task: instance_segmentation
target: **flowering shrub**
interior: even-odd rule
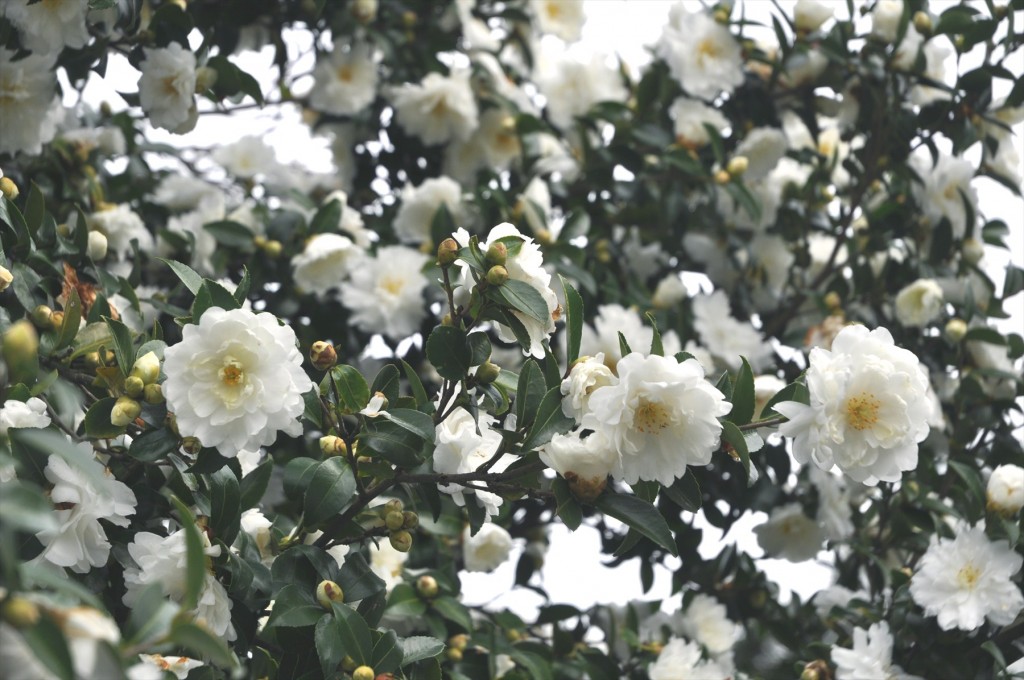
[[[1021,0],[930,8],[926,0],[800,1],[761,26],[740,5],[666,6],[664,27],[641,68],[581,43],[585,7],[575,0],[452,1],[7,0],[0,10],[0,376],[0,659],[9,678],[473,678],[1006,677],[1024,669],[1021,514],[1024,503],[1020,305],[1024,268],[993,263],[1022,226],[994,219],[978,190],[986,182],[1020,213],[1021,174],[1012,129],[1022,122]],[[672,568],[671,597],[621,606],[600,592],[588,609],[565,604],[540,578],[551,525],[597,530],[606,559],[650,591],[656,566]],[[767,579],[761,554],[724,543],[708,556],[706,534],[752,520],[763,556],[822,564],[834,582],[807,602]],[[491,572],[515,558],[514,585],[544,599],[532,618],[462,598],[464,572]],[[258,108],[332,150],[332,172],[279,162],[277,146],[249,127]],[[189,141],[222,114],[238,121],[236,138],[206,149]],[[107,79],[112,101],[98,103],[89,85]],[[585,581],[588,564],[557,564]]]

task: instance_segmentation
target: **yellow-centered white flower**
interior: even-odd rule
[[[483,524],[475,535],[471,536],[469,526],[463,532],[463,549],[464,565],[466,570],[476,572],[491,572],[507,560],[513,544],[511,536],[505,529],[490,522]]]
[[[467,139],[478,126],[478,108],[470,83],[469,69],[456,69],[448,76],[430,72],[419,84],[403,84],[392,91],[392,101],[399,123],[410,134],[420,137],[425,144],[431,145]]]
[[[350,115],[358,113],[371,103],[376,96],[378,75],[377,59],[371,46],[361,42],[344,50],[336,46],[330,56],[320,55],[313,73],[315,84],[310,96],[310,104],[313,109],[337,115]]]
[[[689,94],[695,97],[711,99],[723,92],[731,92],[743,82],[742,53],[740,46],[727,27],[717,22],[706,12],[688,12],[681,1],[671,9],[668,22],[656,47],[656,52],[667,64],[672,74]]]
[[[196,110],[194,98],[196,79],[196,61],[194,53],[174,41],[165,48],[145,49],[146,59],[141,63],[142,73],[138,84],[140,102],[152,125],[168,129],[173,132],[188,126]]]

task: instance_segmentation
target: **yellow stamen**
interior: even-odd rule
[[[846,403],[846,407],[847,423],[856,430],[861,431],[870,427],[876,424],[878,420],[878,414],[880,406],[880,401],[870,394],[865,393],[849,398]]]
[[[634,426],[636,430],[646,434],[657,434],[671,423],[668,411],[661,403],[644,400],[641,400],[634,414]]]

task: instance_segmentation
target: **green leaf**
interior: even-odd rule
[[[304,503],[304,520],[307,525],[314,526],[336,515],[351,501],[356,489],[355,478],[347,462],[342,457],[333,457],[325,460],[318,466],[306,491]]]
[[[105,323],[108,325],[114,345],[114,351],[118,366],[123,376],[127,377],[131,371],[135,360],[135,350],[132,337],[132,332],[120,321],[109,318],[104,318]]]
[[[670,487],[663,487],[667,496],[684,510],[691,512],[697,512],[700,508],[702,504],[702,492],[692,470],[687,469],[683,477],[679,478]]]
[[[240,508],[243,512],[258,505],[265,493],[274,469],[274,460],[269,457],[248,474],[243,477],[240,483]]]
[[[203,282],[202,277],[191,268],[185,264],[172,260],[158,258],[170,267],[185,286],[193,295],[197,294]]]
[[[579,358],[581,343],[584,314],[583,300],[577,290],[566,281],[564,277],[559,276],[564,292],[567,307],[566,312],[566,322],[567,362],[569,366]]]
[[[734,181],[723,185],[726,191],[734,200],[738,204],[745,210],[754,222],[759,222],[762,214],[762,209],[758,200],[744,184]]]
[[[39,231],[46,213],[43,195],[39,188],[35,182],[31,182],[30,188],[26,202],[26,206],[24,216],[26,224],[30,233],[35,234]]]
[[[335,621],[333,616],[323,615],[316,623],[314,633],[314,642],[324,676],[331,677],[346,656],[346,652]]]
[[[621,357],[625,357],[633,352],[622,332],[617,332],[618,337],[620,352]]]
[[[536,320],[546,324],[551,319],[547,304],[541,294],[532,286],[525,282],[514,279],[510,279],[501,285],[488,289],[488,295],[497,302],[503,302],[508,306]]]
[[[414,434],[424,441],[433,441],[435,434],[435,428],[432,417],[424,413],[410,409],[394,409],[381,413],[381,417]]]
[[[482,332],[471,333],[467,337],[467,345],[469,349],[471,366],[481,365],[490,358],[492,350],[491,343],[486,333]]]
[[[170,637],[171,642],[193,652],[195,656],[203,658],[217,665],[228,668],[233,668],[237,666],[237,660],[230,648],[217,636],[204,626],[195,623],[182,621],[175,624],[172,629]]]
[[[302,628],[315,625],[323,618],[331,618],[317,602],[309,589],[304,589],[295,584],[289,584],[282,587],[275,597],[275,604],[267,627],[296,628]],[[313,582],[308,588],[316,588],[317,583]]]
[[[0,522],[5,527],[32,534],[42,531],[57,530],[58,526],[53,506],[47,497],[43,495],[42,490],[37,487],[15,479],[0,486]]]
[[[424,440],[421,436],[398,424],[380,418],[366,420],[363,431],[359,435],[359,445],[377,453],[386,460],[400,467],[409,468],[416,467],[421,462],[424,449]],[[428,440],[433,442],[433,435]]]
[[[191,311],[193,323],[199,323],[203,313],[211,308],[220,308],[226,310],[238,309],[242,306],[229,291],[216,281],[204,280],[194,301]]]
[[[231,545],[239,532],[241,515],[239,481],[229,466],[225,466],[208,477],[210,485],[210,526],[215,537],[219,538],[226,545]]]
[[[753,416],[755,405],[754,378],[751,367],[745,357],[741,357],[742,364],[735,382],[732,395],[732,408],[726,419],[738,425],[744,425],[750,422]]]
[[[117,437],[125,433],[127,427],[114,425],[111,421],[111,413],[117,399],[113,397],[106,397],[94,403],[87,411],[84,422],[86,435],[94,438],[109,439]]]
[[[516,407],[517,427],[523,428],[528,427],[533,423],[539,406],[546,392],[546,383],[541,370],[535,359],[530,358],[526,360],[520,373],[516,393]]]
[[[72,287],[66,301],[63,309],[64,315],[63,320],[54,349],[59,350],[71,345],[78,333],[82,316],[82,306],[79,295],[76,288]]]
[[[467,632],[472,630],[472,621],[468,609],[459,602],[451,597],[445,596],[437,598],[431,602],[431,607],[445,619],[455,624]]]
[[[390,617],[400,618],[419,617],[425,613],[427,608],[426,602],[420,597],[412,586],[403,582],[395,585],[388,597],[387,604],[387,612]]]
[[[723,426],[722,437],[732,448],[739,457],[744,469],[749,487],[756,480],[756,477],[752,479],[750,471],[751,465],[749,453],[745,438],[742,432],[733,422],[726,420],[721,421]]]
[[[510,650],[509,654],[516,664],[525,669],[529,677],[534,680],[552,680],[553,676],[552,666],[551,662],[537,654],[514,647]]]
[[[427,358],[441,376],[446,379],[457,380],[462,379],[467,373],[471,365],[471,359],[465,331],[451,326],[436,326],[427,339],[426,348]]]
[[[401,642],[403,652],[402,663],[403,667],[424,659],[436,657],[444,651],[446,645],[442,641],[436,638],[425,636],[414,636],[412,637],[404,638]]]
[[[133,440],[129,448],[129,455],[137,460],[148,463],[153,463],[164,458],[169,454],[177,451],[180,445],[180,438],[167,428],[163,427],[156,430],[150,430]]]
[[[536,416],[526,439],[523,443],[523,450],[529,450],[534,449],[548,442],[554,434],[567,432],[574,425],[574,420],[566,416],[562,410],[562,395],[559,387],[552,387],[545,395],[537,409]]]
[[[639,532],[670,552],[673,556],[678,556],[677,548],[671,532],[664,518],[651,503],[631,494],[617,494],[606,491],[595,501],[595,507],[605,514],[624,523],[633,529]]]
[[[362,409],[368,404],[370,397],[370,391],[365,379],[359,371],[348,365],[339,365],[332,368],[319,385],[321,395],[337,403],[343,413],[348,414],[356,413]]]
[[[458,228],[446,203],[442,201],[439,205],[431,220],[430,233],[433,243],[439,244],[445,239],[451,237]]]
[[[379,392],[383,394],[391,404],[395,404],[399,398],[400,374],[397,367],[393,364],[386,364],[379,371],[369,389],[370,393],[374,395]]]
[[[126,626],[126,631],[130,633],[130,641],[136,644],[140,642],[163,636],[170,630],[174,618],[179,612],[178,606],[170,601],[164,593],[162,583],[150,583],[136,599],[131,609],[131,613]]]
[[[48,617],[42,617],[35,625],[21,630],[20,633],[30,649],[33,656],[61,680],[74,680],[75,676],[70,653],[65,638],[57,624]]]
[[[761,412],[760,419],[767,419],[780,415],[772,409],[776,404],[787,401],[794,401],[805,405],[809,404],[810,395],[806,385],[798,381],[787,385],[777,393],[766,403]]]
[[[78,332],[72,344],[73,351],[68,360],[71,360],[97,350],[102,346],[109,345],[112,341],[109,327],[104,323],[91,323],[87,325]]]
[[[337,580],[344,592],[347,600],[352,601],[365,599],[385,590],[386,585],[382,579],[373,572],[361,553],[351,553],[346,556]]]
[[[401,362],[404,374],[409,383],[413,398],[415,399],[417,407],[421,408],[431,402],[430,401],[417,371],[409,364],[403,360]]]
[[[254,250],[253,233],[247,226],[231,220],[221,220],[204,224],[203,229],[212,235],[219,244],[240,249],[247,252]]]
[[[403,655],[403,649],[396,634],[392,629],[381,634],[376,631],[372,632],[373,640],[370,665],[378,673],[389,673],[399,669],[402,663]]]
[[[371,660],[372,641],[369,628],[363,618],[352,607],[342,604],[332,603],[333,617],[342,646],[346,654],[354,659],[357,664],[368,664]]]
[[[993,328],[989,327],[976,327],[967,331],[963,338],[963,342],[975,341],[1002,346],[1007,344],[1006,339],[1003,335]]]
[[[185,591],[181,600],[182,609],[189,611],[195,609],[204,586],[206,574],[205,560],[206,558],[202,540],[192,512],[182,501],[172,494],[170,500],[177,510],[180,522],[185,532],[186,552],[186,568]]]
[[[332,232],[337,232],[342,214],[342,205],[339,200],[333,199],[318,210],[310,222],[309,232],[314,234]]]
[[[570,531],[574,531],[578,528],[582,521],[582,510],[579,504],[573,496],[566,480],[559,475],[552,481],[552,490],[554,491],[556,499],[556,513]]]
[[[664,349],[662,339],[655,317],[649,312],[645,314],[652,328],[652,342],[650,350],[650,355],[664,356]]]

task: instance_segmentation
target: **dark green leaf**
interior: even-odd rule
[[[741,357],[742,364],[735,382],[732,395],[732,408],[726,419],[738,425],[743,425],[749,423],[753,417],[755,405],[754,386],[754,379],[751,367],[745,357]]]
[[[350,554],[346,556],[337,581],[343,590],[347,601],[363,600],[385,590],[385,582],[373,572],[363,556],[359,553]]]
[[[180,438],[167,428],[163,427],[156,430],[150,430],[133,440],[129,448],[129,455],[138,460],[148,463],[152,463],[162,459],[170,453],[177,451],[180,445]]]
[[[375,452],[388,461],[400,467],[411,468],[417,466],[421,461],[424,448],[424,438],[401,425],[382,419],[366,419],[363,431],[359,435],[359,445]],[[428,441],[434,441],[432,435]]]
[[[322,671],[325,677],[332,677],[346,655],[342,640],[333,616],[321,616],[316,623],[314,633],[314,639],[317,655],[320,661]]]
[[[582,509],[576,500],[573,496],[565,479],[558,475],[552,483],[552,489],[555,494],[557,506],[556,507],[556,513],[570,531],[574,531],[578,528],[582,521]]]
[[[54,346],[55,351],[71,345],[78,333],[82,316],[82,305],[76,288],[72,287],[63,308],[64,316],[56,344]]]
[[[652,328],[652,342],[650,350],[650,355],[664,356],[664,348],[660,332],[658,328],[656,320],[652,314],[649,312],[645,314]]]
[[[263,497],[274,469],[274,460],[269,457],[248,474],[243,477],[240,483],[240,510],[244,511],[257,506]]]
[[[33,626],[23,629],[19,632],[15,632],[11,628],[11,635],[21,635],[31,651],[33,656],[61,680],[74,680],[75,676],[71,658],[65,638],[60,629],[54,621],[47,617],[43,617]]]
[[[489,359],[492,351],[491,343],[486,333],[480,332],[472,333],[467,336],[467,344],[470,354],[470,364],[474,366],[482,364]]]
[[[401,362],[404,374],[409,383],[412,394],[416,402],[417,407],[421,408],[430,402],[429,398],[418,374],[406,361],[402,360]]]
[[[114,351],[118,366],[123,376],[127,377],[131,371],[135,360],[135,350],[132,338],[132,333],[122,322],[109,318],[104,319],[109,328],[114,345]]]
[[[175,624],[172,629],[170,639],[173,644],[181,646],[192,652],[197,656],[208,660],[217,665],[228,668],[234,668],[237,664],[237,660],[231,650],[220,638],[205,627],[195,623],[182,621]]]
[[[0,523],[12,529],[33,534],[40,531],[57,530],[58,526],[53,506],[49,500],[37,486],[14,480],[3,484],[0,496]]]
[[[181,600],[182,609],[191,610],[195,608],[198,602],[200,594],[205,584],[206,572],[205,562],[206,558],[202,540],[192,512],[181,500],[172,495],[171,500],[177,511],[180,522],[185,532],[186,552],[186,567],[185,590]]]
[[[385,364],[378,373],[369,389],[370,393],[374,395],[380,391],[392,405],[398,401],[400,393],[399,389],[400,385],[400,374],[398,368],[393,364]]]
[[[84,422],[86,434],[91,437],[106,439],[115,438],[125,433],[125,426],[116,426],[111,421],[111,413],[117,399],[113,397],[106,397],[94,403],[87,411]]]
[[[633,494],[620,494],[605,492],[595,501],[595,507],[607,515],[622,522],[646,536],[665,549],[673,555],[678,555],[677,549],[670,530],[664,518],[651,503],[643,500]]]
[[[633,352],[632,351],[624,335],[620,332],[617,332],[618,337],[620,352],[621,357],[624,357]]]
[[[362,409],[368,404],[370,397],[369,387],[361,373],[350,365],[339,365],[332,368],[319,385],[321,395],[337,403],[343,413],[350,414],[356,413]]]
[[[547,304],[541,294],[531,285],[525,282],[514,279],[510,279],[500,286],[489,288],[488,293],[491,298],[499,302],[503,302],[508,306],[536,320],[546,324],[551,319]]]
[[[402,663],[403,655],[403,649],[395,632],[389,630],[382,634],[374,630],[372,634],[375,639],[372,647],[370,664],[376,673],[388,673],[398,670]]]
[[[458,380],[465,377],[471,365],[470,350],[467,343],[466,333],[460,329],[450,326],[436,326],[427,339],[426,348],[427,358],[442,377],[447,379]]]
[[[526,360],[520,373],[516,393],[516,405],[517,427],[524,428],[533,423],[538,407],[546,392],[546,383],[541,370],[535,359],[530,358]]]
[[[381,417],[414,434],[425,441],[433,441],[435,434],[433,419],[427,414],[410,409],[394,409],[381,414]]]
[[[570,365],[579,358],[584,314],[583,302],[579,293],[563,277],[559,276],[564,291],[567,308],[566,310],[567,362]]]
[[[158,258],[170,267],[186,287],[193,295],[197,294],[203,282],[202,277],[192,269],[186,265],[176,261]]]
[[[333,603],[333,616],[341,642],[342,647],[347,655],[352,657],[359,664],[367,664],[371,661],[372,653],[370,630],[363,618],[351,607],[343,604]]]
[[[684,510],[691,512],[696,512],[700,509],[702,502],[702,493],[697,481],[691,470],[687,469],[683,477],[679,478],[669,487],[663,487],[667,496]]]
[[[304,510],[305,523],[310,526],[314,526],[334,516],[347,506],[355,492],[355,479],[351,469],[343,458],[337,456],[326,459],[317,467],[305,495]]]
[[[574,425],[574,420],[566,416],[562,410],[562,395],[559,387],[552,387],[545,395],[537,409],[536,416],[526,439],[523,443],[524,450],[530,450],[538,447],[548,442],[554,434],[567,432]]]
[[[238,533],[240,525],[240,496],[238,479],[229,466],[225,466],[216,472],[209,476],[211,513],[210,514],[210,526],[215,537],[219,538],[226,545],[231,545]]]
[[[421,660],[438,656],[445,650],[445,644],[440,640],[432,637],[424,636],[414,636],[412,637],[404,638],[401,642],[403,652],[402,663],[403,667]]]
[[[722,437],[732,448],[739,457],[744,469],[749,486],[756,478],[752,479],[750,471],[751,465],[748,448],[743,434],[735,424],[727,420],[721,420],[723,426]]]
[[[448,596],[443,596],[437,598],[431,602],[431,607],[444,618],[460,627],[466,631],[472,631],[472,621],[468,609],[458,601]]]

